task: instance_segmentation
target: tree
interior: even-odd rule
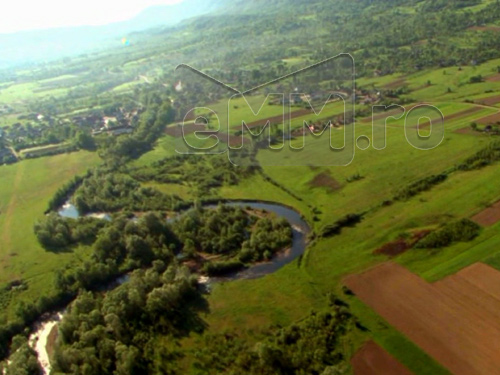
[[[42,370],[38,361],[37,355],[35,351],[26,342],[13,354],[11,355],[10,360],[11,362],[7,365],[5,373],[7,375],[39,375],[43,374]]]
[[[135,234],[130,236],[126,240],[126,248],[130,258],[134,260],[140,261],[141,264],[145,265],[150,264],[154,257],[154,254],[149,244],[142,238]]]
[[[471,84],[476,83],[477,83],[483,82],[483,78],[482,75],[476,75],[478,76],[474,76],[470,77],[469,81]]]
[[[76,137],[76,144],[79,148],[87,150],[94,150],[96,149],[96,145],[94,139],[89,133],[85,132],[79,132]]]

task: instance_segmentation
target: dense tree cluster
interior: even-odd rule
[[[205,264],[205,271],[210,274],[219,274],[239,268],[245,264],[269,259],[278,251],[291,244],[292,232],[290,225],[284,218],[260,217],[247,212],[243,208],[223,205],[219,205],[216,209],[204,208],[196,208],[189,211],[174,222],[173,229],[184,245],[184,253],[193,256],[197,253],[206,253],[220,256]]]
[[[442,173],[437,175],[432,175],[413,182],[399,191],[394,198],[396,200],[407,200],[425,191],[429,190],[433,187],[445,181],[448,177],[448,173]]]
[[[117,137],[107,137],[100,143],[101,147],[101,154],[107,161],[111,165],[122,164],[128,160],[137,158],[144,153],[150,150],[155,142],[162,133],[166,125],[170,123],[174,120],[175,113],[171,105],[171,101],[165,90],[155,86],[156,90],[151,89],[143,91],[139,98],[146,109],[141,114],[133,134]]]
[[[500,160],[500,142],[494,141],[490,143],[486,147],[467,159],[457,167],[460,170],[469,170],[480,169]]]
[[[353,214],[348,214],[334,222],[333,224],[329,224],[324,227],[320,232],[320,236],[324,237],[328,237],[335,236],[340,234],[343,228],[349,227],[353,227],[362,221],[364,215],[355,213]]]
[[[417,248],[441,248],[449,246],[456,242],[467,242],[472,240],[478,236],[481,230],[480,226],[474,222],[468,219],[462,219],[460,220],[454,221],[447,224],[431,233],[418,242],[415,246]]]
[[[79,132],[77,127],[74,125],[57,122],[53,122],[49,125],[35,124],[29,122],[24,124],[18,123],[10,127],[6,133],[9,138],[12,139],[12,145],[16,151],[20,151],[24,149],[52,144],[56,144],[71,140],[74,140]],[[43,131],[38,130],[41,126],[45,130]]]
[[[345,361],[344,347],[346,336],[353,328],[354,320],[347,306],[342,303],[338,305],[333,305],[329,311],[321,312],[314,312],[300,322],[284,328],[277,329],[267,332],[268,338],[263,340],[252,346],[247,342],[236,335],[224,334],[206,335],[201,350],[196,352],[195,373],[207,375],[238,375],[242,374],[253,375],[300,375],[307,374],[330,375],[349,375],[350,370]]]
[[[189,211],[174,222],[174,229],[183,243],[186,251],[192,251],[192,250],[214,254],[233,255],[239,251],[248,234],[249,229],[253,225],[257,218],[247,214],[241,207],[232,207],[224,205],[219,205],[216,209],[202,208],[200,207]]]
[[[50,213],[41,221],[37,222],[34,226],[34,230],[38,240],[46,249],[63,249],[75,244],[82,243],[93,243],[98,233],[105,225],[103,220],[87,217],[80,218],[77,220],[68,220],[61,217],[55,213]]]
[[[27,339],[23,336],[15,336],[10,349],[14,352],[10,358],[10,363],[6,364],[4,375],[42,375],[43,372],[40,366],[36,352],[28,345]]]
[[[50,211],[54,211],[60,208],[67,201],[70,196],[83,181],[83,177],[75,176],[74,178],[59,188],[49,202],[47,211],[45,213],[49,213]],[[88,172],[86,177],[89,177],[90,175]]]
[[[57,274],[57,288],[61,293],[74,294],[81,288],[86,289],[94,289],[118,275],[131,270],[149,265],[155,260],[167,261],[172,259],[180,245],[176,237],[171,230],[165,219],[149,212],[137,220],[132,220],[126,214],[117,216],[103,228],[99,232],[97,237],[92,247],[92,254],[90,259],[79,266],[69,268]]]
[[[133,177],[140,181],[154,181],[164,183],[169,183],[186,184],[193,188],[193,193],[201,197],[205,196],[209,193],[211,189],[227,185],[236,185],[244,178],[250,176],[254,173],[256,168],[252,167],[235,166],[229,162],[226,155],[211,155],[203,156],[199,155],[189,156],[183,156],[179,155],[154,162],[150,166],[133,169],[130,172]]]
[[[150,187],[144,187],[137,181],[125,174],[121,174],[102,170],[96,170],[91,176],[87,177],[76,191],[73,200],[76,207],[80,213],[99,212],[113,212],[121,210],[126,210],[143,212],[148,211],[162,211],[177,210],[185,206],[184,202],[178,197],[173,195],[166,195]]]
[[[68,374],[99,374],[103,375],[152,374],[179,374],[173,359],[178,355],[175,349],[177,338],[193,330],[200,332],[205,327],[196,312],[201,298],[197,291],[196,282],[187,269],[155,260],[152,268],[134,272],[129,281],[103,296],[89,292],[82,293],[71,305],[60,326],[58,343],[55,355],[55,368],[57,372]]]
[[[239,256],[239,259],[244,262],[253,262],[263,260],[269,260],[274,254],[278,250],[290,245],[292,241],[292,230],[289,224],[285,218],[273,219],[275,218],[262,218],[257,220],[251,231],[249,239],[242,244],[242,250]]]
[[[116,216],[112,222],[88,218],[83,218],[78,220],[60,218],[53,214],[47,216],[44,221],[38,223],[40,234],[45,239],[45,231],[56,238],[56,242],[59,247],[64,241],[70,241],[69,246],[77,244],[77,239],[84,239],[86,244],[91,247],[90,258],[78,265],[69,266],[65,269],[57,271],[55,281],[55,291],[49,295],[43,295],[35,302],[19,301],[15,310],[15,319],[6,324],[0,325],[0,356],[5,356],[8,352],[10,339],[15,335],[21,333],[24,328],[34,323],[43,313],[63,306],[78,294],[78,290],[96,290],[103,287],[122,274],[135,269],[148,266],[155,260],[161,260],[169,265],[175,254],[180,248],[180,244],[164,219],[152,213],[148,213],[137,220],[131,220],[129,215],[125,214]],[[68,249],[63,247],[56,250]]]
[[[460,9],[472,6],[481,3],[481,0],[462,0],[451,2],[444,0],[435,0],[433,1],[425,1],[421,9],[422,11],[427,12],[434,12],[439,11],[445,9]]]

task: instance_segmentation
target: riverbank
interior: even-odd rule
[[[49,375],[51,371],[51,367],[49,351],[49,337],[53,336],[53,332],[57,327],[63,317],[64,313],[63,311],[50,315],[45,321],[37,322],[34,333],[31,334],[29,338],[29,344],[37,352],[38,359],[44,375]]]

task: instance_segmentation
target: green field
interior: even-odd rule
[[[78,253],[63,253],[57,254],[46,251],[39,244],[33,231],[33,225],[36,220],[42,218],[49,200],[60,187],[74,176],[82,173],[98,164],[99,160],[96,153],[80,152],[24,161],[13,165],[0,167],[3,182],[0,186],[0,266],[2,271],[0,275],[0,283],[4,283],[14,280],[25,280],[30,287],[18,297],[24,299],[32,299],[37,297],[43,292],[51,291],[55,269],[59,269],[69,263],[78,259]]]

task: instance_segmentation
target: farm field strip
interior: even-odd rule
[[[483,226],[490,226],[500,221],[500,201],[499,201],[472,217],[472,220],[476,221],[479,224]]]
[[[478,123],[484,125],[488,125],[494,123],[500,122],[500,113],[494,113],[496,114],[489,115],[485,117],[481,118],[477,120]]]
[[[500,309],[500,273],[492,268],[482,264],[476,264],[436,284],[430,284],[398,264],[390,262],[378,266],[363,273],[347,277],[344,282],[360,299],[454,374],[461,375],[498,374],[500,367],[500,321],[497,313]],[[461,287],[459,283],[466,284],[467,288]],[[465,303],[466,299],[473,303]]]
[[[373,341],[369,341],[355,354],[351,360],[354,375],[413,375],[410,371],[398,361]]]
[[[479,104],[491,106],[496,104],[500,103],[500,95],[496,95],[494,96],[490,96],[479,99],[476,99],[475,102]]]

